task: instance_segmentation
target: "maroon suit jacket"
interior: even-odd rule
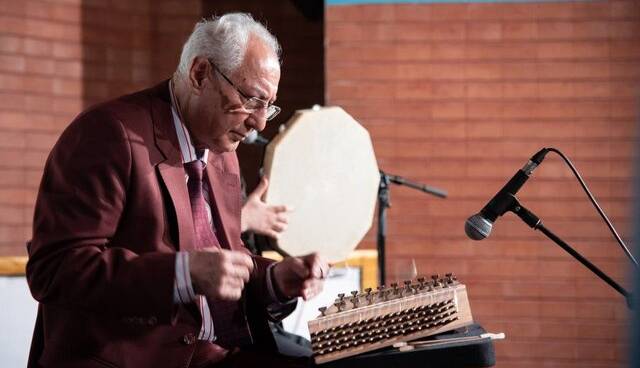
[[[170,110],[168,82],[158,86],[99,105],[79,115],[62,134],[48,158],[36,203],[32,241],[28,250],[27,278],[32,294],[41,303],[30,355],[29,367],[187,367],[195,349],[195,339],[201,326],[201,316],[192,306],[178,306],[173,303],[175,251],[193,249],[194,230],[183,166]],[[241,200],[238,162],[235,152],[209,155],[207,171],[226,240],[232,250],[245,249],[240,238],[240,220]],[[254,256],[257,266],[246,289],[244,301],[248,319],[255,337],[267,337],[266,318],[280,318],[292,310],[292,306],[276,311],[267,312],[267,306],[273,303],[265,283],[265,270],[270,261]]]

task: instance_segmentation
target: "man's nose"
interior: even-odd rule
[[[248,129],[254,129],[259,132],[263,130],[266,126],[266,117],[262,117],[258,116],[255,114],[250,114],[248,118],[245,120],[245,124]]]

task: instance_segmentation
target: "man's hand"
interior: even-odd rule
[[[289,257],[276,264],[273,269],[273,275],[276,286],[284,296],[291,298],[300,296],[305,300],[311,299],[322,291],[324,280],[329,271],[329,265],[319,257],[317,253],[313,253],[299,257]]]
[[[210,248],[211,250],[196,251],[189,254],[189,267],[192,283],[196,294],[201,294],[214,299],[231,301],[240,300],[245,283],[249,281],[250,275],[254,267],[253,259],[247,254],[242,252]]]
[[[269,236],[276,239],[280,236],[278,235],[285,230],[288,222],[288,212],[291,210],[282,205],[274,206],[267,205],[262,198],[268,187],[268,178],[262,177],[261,181],[254,191],[248,196],[246,201],[241,210],[241,232],[253,231],[259,234]]]

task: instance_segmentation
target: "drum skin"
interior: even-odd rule
[[[277,241],[280,248],[292,256],[317,252],[331,263],[343,260],[354,250],[370,228],[373,220],[380,176],[370,137],[366,129],[340,107],[327,107],[297,111],[287,123],[287,128],[270,142],[266,148],[264,168],[270,184],[264,200],[269,204],[284,204],[293,208],[289,218],[289,225]]]

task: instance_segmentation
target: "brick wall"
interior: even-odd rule
[[[24,242],[30,238],[34,203],[45,159],[60,133],[82,109],[92,104],[151,85],[169,76],[175,67],[182,43],[201,14],[200,1],[127,1],[123,0],[103,1],[62,0],[56,1],[16,1],[0,0],[0,256],[13,255],[25,255]]]
[[[370,130],[381,169],[449,190],[449,199],[442,200],[399,187],[392,188],[392,207],[389,211],[388,264],[389,279],[406,277],[406,267],[415,261],[419,274],[454,272],[469,286],[474,316],[490,331],[505,331],[509,339],[496,345],[500,367],[615,367],[625,362],[627,312],[623,299],[541,234],[532,231],[510,213],[499,219],[490,238],[478,244],[465,238],[463,221],[478,210],[541,146],[556,146],[570,156],[624,237],[629,239],[632,164],[640,85],[640,4],[636,1],[582,1],[553,3],[400,4],[328,6],[326,17],[326,104],[342,106]],[[623,284],[629,264],[570,173],[557,156],[550,154],[519,195],[523,204],[539,215],[550,228]],[[371,233],[362,246],[375,248],[375,237]]]

